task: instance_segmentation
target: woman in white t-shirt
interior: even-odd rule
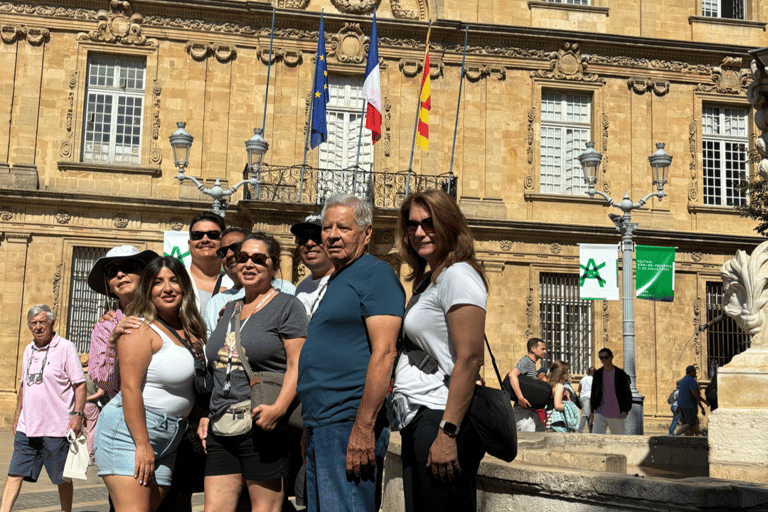
[[[464,217],[454,199],[442,191],[434,190],[409,196],[400,209],[397,238],[400,254],[411,266],[413,272],[406,278],[414,282],[414,293],[406,308],[404,320],[405,350],[398,360],[392,396],[396,427],[401,430],[403,477],[406,511],[429,511],[476,510],[476,473],[484,452],[479,436],[468,420],[467,414],[483,359],[483,341],[486,313],[487,281],[475,255],[473,238]],[[410,359],[419,351],[423,351],[438,364],[435,373],[425,373]]]

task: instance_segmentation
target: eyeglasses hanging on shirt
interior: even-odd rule
[[[44,348],[37,348],[33,347],[26,369],[25,380],[26,384],[30,386],[37,384],[41,384],[43,381],[43,376],[47,361],[50,345],[48,345]],[[30,374],[30,370],[34,359],[35,353],[42,350],[45,350],[45,354],[40,367],[39,372]]]

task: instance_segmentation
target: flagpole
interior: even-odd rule
[[[301,198],[303,190],[303,184],[306,164],[307,156],[307,151],[309,144],[309,138],[311,130],[311,123],[314,100],[313,94],[315,86],[315,78],[317,71],[319,56],[316,51],[315,67],[312,76],[312,83],[313,83],[308,114],[306,129],[305,141],[303,155],[303,161],[300,175],[299,192],[298,200],[300,204],[302,200]],[[322,34],[318,33],[318,37],[324,37],[324,33]],[[323,13],[324,9],[321,9],[321,21]]]
[[[366,119],[367,104],[367,100],[364,100],[363,102],[358,140],[356,159],[355,167],[356,169],[359,165],[363,127],[365,123]],[[375,23],[375,18],[376,10],[374,10],[373,17]],[[371,42],[369,37],[369,39],[369,49]],[[373,161],[371,164],[371,172],[373,165]],[[354,179],[353,181],[353,191],[354,189]]]
[[[417,106],[412,141],[412,146],[408,170],[408,175],[406,183],[405,197],[407,197],[409,193],[410,181],[412,169],[413,156],[414,156],[415,141],[421,105],[421,86],[420,86],[417,98]],[[428,31],[426,40],[425,59],[429,48],[429,40],[431,29],[432,19],[429,20]]]
[[[458,123],[462,93],[464,70],[467,45],[468,31],[468,24],[465,28],[465,38],[463,52],[462,63],[460,75],[460,85],[457,102],[457,111],[456,115],[453,139],[452,151],[449,170],[449,179],[447,188],[447,192],[450,196],[452,181],[452,170],[454,159]]]
[[[268,70],[265,95],[264,106],[263,119],[261,131],[262,135],[264,134],[266,120],[268,100],[268,95],[270,78],[271,68],[271,59],[273,44],[275,13],[275,8],[273,8],[270,36],[270,42],[268,58]],[[256,198],[259,199],[260,189],[261,167],[260,164],[257,173]]]

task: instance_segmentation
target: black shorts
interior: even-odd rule
[[[206,439],[207,455],[205,471],[205,477],[235,474],[242,474],[246,480],[255,481],[266,481],[279,479],[286,474],[290,457],[290,453],[295,436],[290,432],[280,429],[268,432],[254,425],[249,433],[237,436],[221,436],[213,434],[210,428]]]
[[[691,408],[679,407],[679,410],[681,414],[681,420],[682,424],[687,425],[695,426],[698,420],[697,415],[697,410],[695,407]]]

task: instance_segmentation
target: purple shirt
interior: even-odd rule
[[[77,350],[71,342],[55,334],[50,343],[44,349],[38,349],[33,341],[24,350],[22,362],[22,408],[17,427],[17,431],[23,432],[27,437],[66,437],[70,416],[70,412],[74,410],[75,400],[74,386],[85,381]],[[27,380],[28,375],[32,380],[40,373],[45,360],[45,367],[42,371],[42,382],[29,384]]]
[[[603,393],[602,402],[595,411],[596,412],[607,418],[621,418],[621,414],[616,393],[615,378],[616,373],[614,369],[610,371],[603,369]]]
[[[109,343],[108,339],[119,321],[125,316],[119,308],[115,312],[115,317],[113,321],[97,322],[93,330],[90,345],[88,371],[90,377],[97,386],[105,391],[111,400],[120,390],[119,369],[116,359],[116,346]]]

